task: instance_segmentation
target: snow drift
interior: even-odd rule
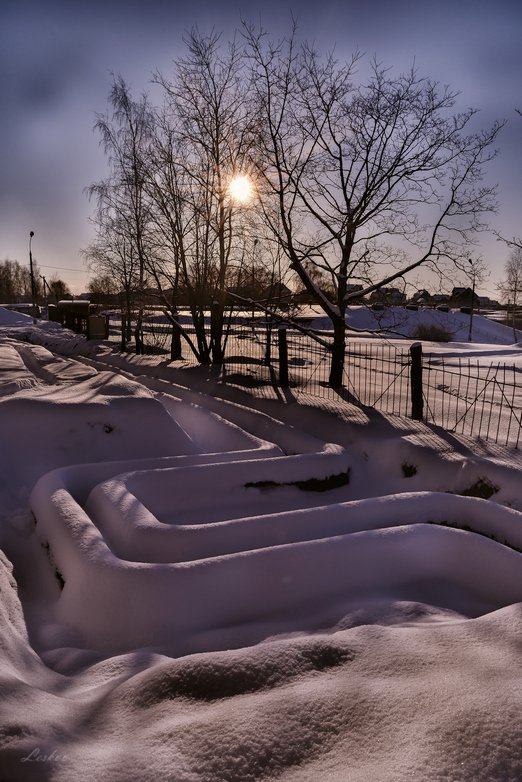
[[[141,378],[139,382],[72,361],[64,365],[33,345],[4,339],[0,353],[0,380],[5,382],[0,400],[0,544],[13,564],[0,551],[0,777],[3,782],[76,782],[88,778],[103,782],[166,780],[177,782],[331,781],[518,782],[522,775],[520,659],[522,648],[522,506],[519,455],[477,444],[474,453],[417,423],[370,416],[346,407],[336,413],[272,402],[263,413],[244,403],[229,403],[167,382],[165,378]],[[486,488],[489,500],[469,495]]]

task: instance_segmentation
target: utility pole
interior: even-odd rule
[[[37,310],[36,291],[34,276],[33,267],[32,251],[31,244],[33,235],[34,237],[34,232],[30,231],[29,251],[30,267],[31,284],[32,300],[32,311],[33,319],[35,319]]]
[[[44,291],[45,307],[47,307],[48,303],[46,287],[48,289],[50,294],[50,289],[44,276],[40,275],[40,276],[43,281]]]
[[[468,341],[472,342],[472,334],[473,312],[474,308],[475,288],[476,278],[475,271],[472,260],[468,258],[468,260],[472,267],[472,294],[470,314],[470,323]]]

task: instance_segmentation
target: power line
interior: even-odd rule
[[[70,271],[78,273],[87,274],[88,272],[84,270],[74,269],[69,268],[65,267],[59,267],[41,264],[36,260],[35,263],[38,267],[39,268],[47,268],[63,270]],[[24,266],[29,266],[29,264],[21,264]]]

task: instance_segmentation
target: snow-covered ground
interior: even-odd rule
[[[517,452],[444,434],[422,424],[309,397],[296,402],[228,388],[225,394],[211,371],[179,371],[157,357],[125,356],[54,326],[0,310],[0,549],[0,608],[3,630],[0,641],[0,780],[100,781],[247,782],[254,780],[376,782],[494,782],[522,780],[521,684],[522,660],[522,460]],[[517,346],[462,342],[435,349],[518,358]]]
[[[409,338],[415,338],[415,333],[419,326],[435,326],[443,328],[455,342],[467,342],[469,338],[470,324],[470,315],[453,309],[447,312],[430,308],[408,309],[401,307],[391,307],[380,310],[361,305],[348,308],[346,320],[349,327],[360,332],[377,329],[384,331],[388,330],[389,335],[399,334]],[[501,345],[513,344],[513,329],[503,324],[485,317],[475,311],[472,324],[472,338],[474,342]],[[310,306],[302,309],[301,316],[318,328],[329,328],[329,322],[318,306]],[[358,332],[354,331],[351,336],[356,336]],[[367,333],[361,335],[367,339]]]

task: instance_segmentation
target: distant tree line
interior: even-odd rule
[[[345,312],[351,302],[391,283],[404,284],[404,276],[423,265],[447,275],[449,264],[466,270],[477,233],[486,229],[486,217],[496,209],[495,188],[483,184],[484,167],[496,154],[493,146],[501,124],[486,131],[469,130],[476,111],[454,112],[457,94],[420,76],[415,69],[399,76],[373,61],[368,78],[355,81],[358,54],[345,64],[298,41],[295,27],[285,39],[272,43],[263,30],[245,23],[232,41],[224,45],[215,31],[206,36],[194,28],[185,40],[186,54],[175,61],[171,77],[156,72],[152,80],[162,93],[161,105],[155,107],[145,93],[135,100],[122,76],[113,76],[108,112],[97,115],[96,125],[109,165],[108,177],[87,187],[88,196],[96,202],[94,242],[83,251],[92,273],[92,286],[119,294],[124,312],[138,311],[138,328],[147,292],[154,288],[171,320],[179,353],[183,338],[201,362],[222,362],[231,307],[255,304],[271,318],[289,317],[280,307],[290,284],[306,292],[333,322],[333,335],[311,334],[331,351],[330,386],[342,387],[346,333]],[[178,323],[179,306],[189,307],[196,329],[195,340]],[[212,312],[211,335],[202,327],[209,308]]]
[[[32,303],[32,290],[30,268],[21,264],[17,261],[7,259],[0,262],[0,304]],[[52,302],[71,297],[71,293],[68,285],[56,275],[51,276],[48,281],[41,274],[37,263],[33,260],[33,269],[35,289],[37,303],[42,304]]]
[[[32,298],[31,277],[29,268],[21,265],[16,261],[6,259],[0,262],[0,302],[9,304],[20,303],[32,303]]]

